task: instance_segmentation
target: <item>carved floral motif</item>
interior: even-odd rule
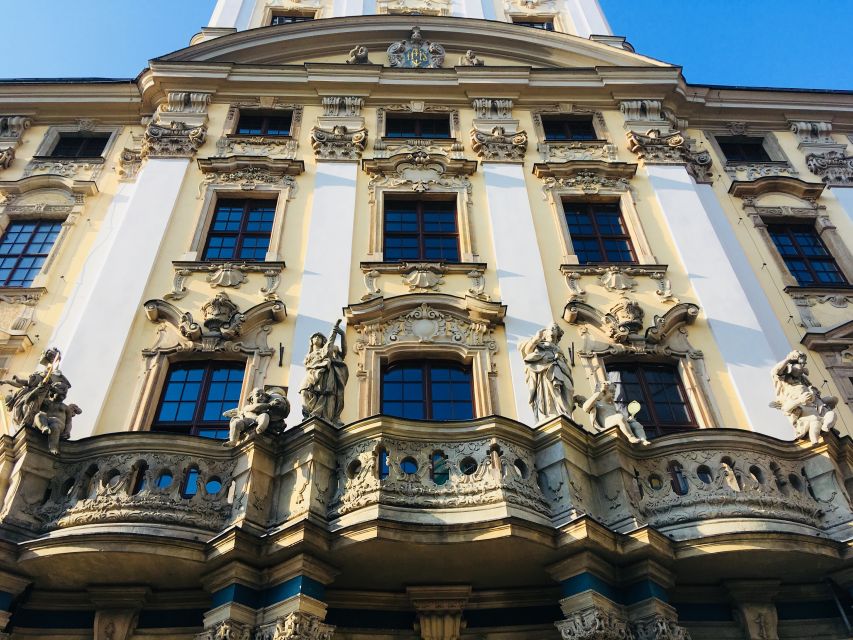
[[[633,634],[627,621],[616,613],[594,606],[582,610],[573,612],[567,615],[567,619],[554,623],[564,640],[634,640]]]
[[[648,164],[686,164],[689,173],[698,181],[707,181],[711,178],[710,171],[712,163],[710,154],[706,151],[693,149],[686,138],[678,131],[664,134],[658,129],[651,129],[645,135],[632,131],[627,132],[629,150],[636,154]]]
[[[830,150],[822,153],[811,153],[806,156],[806,163],[809,170],[814,174],[820,177],[826,184],[841,185],[848,185],[853,184],[853,156],[847,156],[841,151],[836,151]]]
[[[143,136],[142,157],[190,157],[202,146],[206,138],[206,125],[192,127],[180,121],[174,121],[169,124],[149,124]]]
[[[360,158],[365,149],[367,138],[367,130],[363,128],[351,131],[346,125],[336,125],[331,129],[325,129],[318,127],[313,128],[311,134],[312,147],[318,159],[327,160],[344,160],[355,161]]]
[[[471,130],[471,137],[472,149],[485,161],[522,161],[526,151],[528,141],[526,132],[522,131],[508,134],[503,126],[496,126],[488,134],[475,128]]]

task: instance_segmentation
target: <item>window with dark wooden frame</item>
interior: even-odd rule
[[[273,14],[271,21],[271,25],[276,25],[297,23],[315,20],[314,15],[281,13]]]
[[[541,118],[546,141],[593,141],[598,139],[593,123],[592,117],[569,117],[558,115],[542,115]]]
[[[80,158],[97,158],[102,156],[110,137],[110,133],[59,133],[59,137],[48,157],[73,159]]]
[[[621,212],[619,203],[579,202],[567,200],[562,203],[573,248],[580,264],[595,263],[636,263],[635,252]]]
[[[717,141],[727,161],[740,162],[771,162],[772,160],[766,150],[763,143],[763,138],[759,137],[737,136],[718,136]]]
[[[268,251],[275,213],[276,201],[261,199],[219,199],[216,204],[202,259],[206,261],[234,260],[249,261],[263,261]]]
[[[385,120],[385,138],[412,138],[445,139],[451,138],[450,116],[446,114],[419,114],[415,116],[406,114],[392,114],[386,113]]]
[[[386,415],[405,418],[441,421],[469,420],[474,418],[472,377],[470,369],[456,363],[442,361],[420,360],[413,362],[403,362],[391,365],[382,370],[381,391],[381,412]]]
[[[818,286],[847,285],[847,281],[833,257],[830,253],[813,226],[808,224],[768,224],[767,229],[777,249],[791,274],[800,286]]]
[[[228,435],[228,419],[222,415],[224,411],[238,407],[245,368],[245,363],[213,361],[200,361],[174,364],[170,366],[151,430],[184,434],[216,439],[226,439]]]
[[[608,380],[614,383],[616,388],[616,404],[622,408],[626,408],[628,403],[636,399],[641,405],[641,410],[635,418],[644,426],[647,436],[651,438],[698,427],[688,400],[687,395],[676,366],[667,364],[635,363],[622,363],[607,365]]]
[[[459,234],[455,200],[407,200],[386,198],[384,203],[383,222],[383,256],[386,261],[419,260],[429,260],[453,262],[459,262]]]
[[[36,220],[32,221],[12,221],[7,227],[0,241],[0,287],[28,287],[38,274],[53,245],[61,230],[61,222],[52,220]]]
[[[512,22],[516,25],[539,29],[549,31],[554,31],[554,24],[553,20],[520,20],[513,19]]]
[[[274,113],[241,112],[235,132],[236,135],[278,137],[286,137],[291,135],[293,116],[293,111],[279,111]]]

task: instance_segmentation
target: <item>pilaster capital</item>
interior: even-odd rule
[[[365,149],[368,133],[365,128],[353,129],[343,124],[336,124],[330,128],[314,127],[311,132],[311,143],[317,159],[329,161],[359,161]]]
[[[271,640],[332,640],[334,632],[334,627],[323,623],[320,618],[302,611],[295,611],[277,620]]]
[[[206,139],[207,127],[203,124],[193,127],[177,119],[168,123],[159,123],[151,122],[144,132],[142,149],[141,154],[142,158],[190,158],[202,146]]]
[[[640,620],[635,624],[636,632],[635,634],[636,640],[691,640],[691,636],[687,630],[679,626],[676,620],[659,613],[649,617]]]
[[[525,131],[508,132],[504,126],[499,125],[492,128],[490,132],[483,131],[475,127],[470,131],[472,148],[482,160],[492,162],[522,162],[527,149],[528,137]]]
[[[195,640],[250,640],[252,633],[252,627],[248,625],[227,619],[218,623],[212,627],[195,636]]]
[[[660,129],[650,129],[644,134],[634,131],[627,131],[628,149],[647,165],[684,165],[697,182],[709,182],[711,178],[710,170],[712,163],[710,154],[706,151],[695,149],[688,139],[679,131],[663,134]]]
[[[617,609],[594,605],[583,609],[574,611],[566,615],[566,620],[556,622],[555,624],[563,640],[635,640],[627,619]]]
[[[417,612],[420,635],[423,640],[459,640],[461,632],[464,627],[463,612],[471,593],[471,586],[426,586],[424,587],[408,587],[407,593],[412,604]]]

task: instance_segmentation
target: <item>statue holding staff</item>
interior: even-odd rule
[[[341,424],[340,417],[344,407],[344,392],[349,373],[344,359],[347,353],[345,333],[340,327],[340,318],[335,324],[328,338],[318,331],[310,337],[309,351],[304,360],[306,374],[299,391],[303,404],[302,412],[304,418],[317,417],[336,425]],[[340,335],[340,348],[335,345],[335,337]]]

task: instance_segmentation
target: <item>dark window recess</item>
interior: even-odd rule
[[[671,365],[630,363],[607,365],[608,379],[616,385],[616,404],[623,409],[633,400],[638,401],[643,409],[636,415],[637,420],[644,426],[647,436],[651,438],[698,427],[689,404],[685,390],[676,367]]]
[[[412,260],[429,260],[459,262],[459,238],[455,202],[435,200],[399,200],[391,199],[385,201],[383,227],[384,242],[383,253],[385,261]]]
[[[415,138],[446,139],[451,137],[449,115],[422,115],[415,117],[386,114],[385,121],[385,137],[394,138]]]
[[[246,200],[224,199],[217,202],[203,255],[203,260],[215,261],[224,260],[232,260],[263,261],[268,250],[275,212],[276,201],[272,200],[244,199]]]
[[[769,224],[767,229],[787,267],[799,285],[808,286],[842,285],[848,283],[832,256],[823,243],[814,227],[809,225]]]
[[[763,138],[742,136],[718,136],[717,141],[727,161],[744,162],[768,162],[772,161],[764,147]]]
[[[9,287],[29,287],[36,276],[49,253],[61,229],[61,221],[40,221],[11,222],[0,239],[0,286]]]
[[[589,203],[564,201],[563,205],[571,241],[580,264],[605,262],[622,263],[635,263],[636,259],[631,240],[624,223],[618,203]]]
[[[416,362],[406,362],[390,366],[382,372],[381,393],[381,412],[386,415],[405,418],[442,421],[469,420],[473,418],[472,381],[470,370],[454,363],[424,360]]]
[[[543,115],[541,117],[546,141],[586,141],[597,140],[597,136],[593,124],[592,118],[570,118],[559,116]]]
[[[549,31],[554,31],[554,22],[551,20],[535,21],[513,20],[513,24],[517,25]]]
[[[100,134],[60,133],[58,141],[48,156],[56,158],[92,158],[101,157],[110,136],[108,133]]]
[[[228,419],[222,415],[224,411],[238,406],[245,367],[243,363],[209,361],[174,364],[170,367],[153,425],[151,430],[194,435],[216,439],[226,439],[228,435]]]
[[[310,21],[315,19],[313,15],[295,14],[274,14],[271,21],[271,25],[276,25],[297,23]]]
[[[291,131],[293,115],[291,111],[283,111],[275,114],[262,114],[247,112],[241,113],[235,134],[240,135],[266,136],[273,137],[282,137],[289,136]]]

